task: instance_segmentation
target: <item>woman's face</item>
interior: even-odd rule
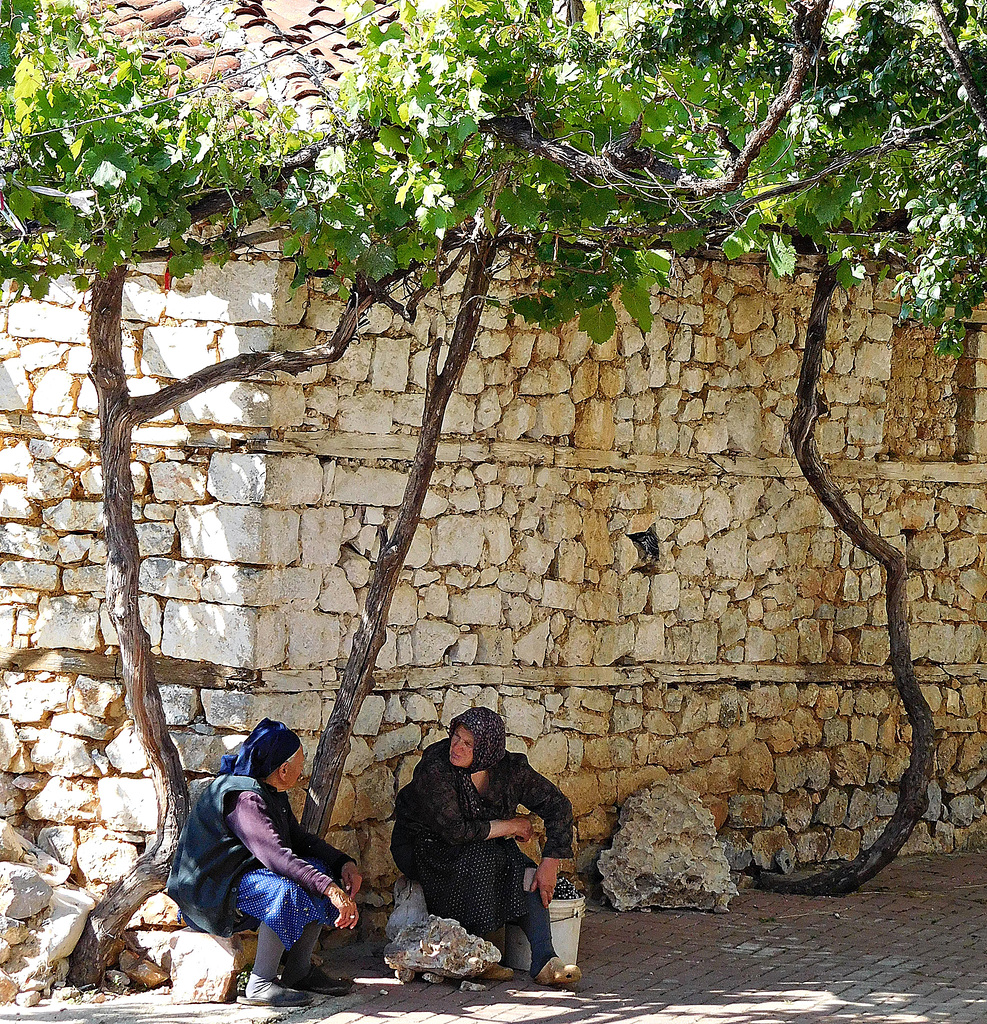
[[[304,766],[304,752],[300,746],[294,754],[277,769],[268,780],[270,784],[280,791],[288,791],[297,784],[301,776]]]
[[[452,735],[450,742],[450,753],[449,758],[452,765],[459,768],[467,768],[472,765],[474,753],[474,737],[471,731],[459,724]]]

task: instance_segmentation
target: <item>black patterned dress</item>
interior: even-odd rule
[[[482,936],[524,916],[526,909],[522,875],[531,862],[521,851],[513,838],[488,839],[491,821],[514,818],[520,804],[543,819],[547,833],[543,856],[562,859],[572,857],[572,804],[556,786],[531,768],[524,754],[508,753],[488,772],[489,786],[482,797],[472,785],[469,769],[457,769],[449,763],[449,739],[427,747],[410,783],[398,793],[391,849],[397,868],[422,884],[429,913],[458,920],[471,933]]]

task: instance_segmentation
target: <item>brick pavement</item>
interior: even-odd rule
[[[987,1024],[987,856],[961,856],[900,859],[856,895],[835,899],[808,899],[745,891],[733,900],[729,914],[671,913],[623,913],[592,907],[583,924],[580,961],[586,976],[575,994],[536,988],[525,976],[478,993],[462,993],[451,985],[398,984],[381,962],[381,945],[349,947],[330,959],[329,969],[348,969],[359,981],[351,995],[286,1015],[239,1006],[174,1006],[162,995],[131,996],[98,1005],[60,1005],[50,1001],[30,1010],[4,1009],[35,1024],[267,1024],[287,1015],[287,1024],[615,1024],[841,1024],[851,1020],[892,1024]]]
[[[948,1021],[954,1024],[987,1024],[987,858],[975,855],[900,859],[856,895],[833,899],[806,899],[744,890],[732,903],[729,914],[670,913],[623,913],[592,907],[583,924],[580,962],[586,976],[576,993],[545,991],[526,980],[492,986],[484,993],[462,993],[451,986],[397,985],[366,952],[350,963],[366,995],[357,1003],[334,1013],[330,1003],[294,1016],[332,1024],[470,1024],[530,1022],[541,1024],[700,1024],[835,1024],[853,1020],[899,1024]]]

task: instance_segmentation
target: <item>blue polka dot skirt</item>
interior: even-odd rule
[[[286,949],[290,949],[301,935],[306,925],[316,921],[332,926],[339,914],[328,898],[314,896],[295,882],[266,868],[260,868],[245,873],[239,883],[237,907],[241,913],[257,922],[266,924],[275,932]],[[329,874],[322,861],[313,858],[308,861],[320,871]]]

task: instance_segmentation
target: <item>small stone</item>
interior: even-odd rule
[[[158,987],[169,980],[169,974],[159,966],[148,959],[140,957],[129,950],[125,950],[120,956],[119,963],[120,968],[132,982],[146,989]]]

